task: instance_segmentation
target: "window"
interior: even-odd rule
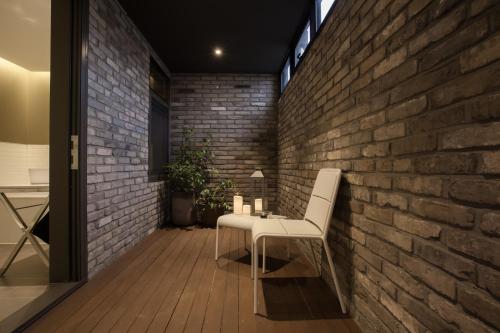
[[[290,79],[290,59],[288,59],[285,64],[282,70],[281,75],[281,91],[283,92],[287,84]]]
[[[168,78],[159,65],[151,58],[150,73],[150,101],[149,124],[149,174],[156,177],[161,176],[163,172],[163,166],[169,161],[169,97],[170,83]]]
[[[318,29],[319,27],[329,12],[335,1],[336,0],[316,0],[317,16],[317,25]]]
[[[310,41],[310,23],[307,23],[307,24],[304,30],[301,35],[299,40],[297,43],[295,50],[295,63],[298,64],[306,48]]]

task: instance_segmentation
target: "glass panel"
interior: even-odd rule
[[[328,13],[330,9],[333,5],[335,1],[336,0],[317,0],[318,11],[319,13],[318,17],[319,21],[317,26],[319,27],[320,25],[323,21]]]
[[[283,91],[287,84],[290,79],[290,59],[288,59],[283,68],[281,75],[281,91]]]
[[[297,64],[304,53],[305,50],[310,41],[310,24],[308,23],[301,36],[299,40],[295,49],[295,63]]]

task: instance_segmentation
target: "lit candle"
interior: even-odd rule
[[[242,214],[243,212],[243,197],[238,195],[237,195],[233,197],[233,210],[234,214]]]
[[[261,212],[262,210],[262,206],[263,200],[260,198],[256,199],[255,200],[255,212]]]
[[[252,214],[251,213],[251,205],[243,205],[243,214],[248,215]]]

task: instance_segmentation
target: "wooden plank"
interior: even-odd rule
[[[232,229],[230,243],[229,262],[227,269],[225,292],[223,311],[222,315],[221,330],[222,333],[229,333],[238,332],[238,264],[236,260],[238,259],[238,246],[239,230],[235,229]]]
[[[182,237],[178,242],[172,242],[146,271],[134,285],[132,286],[124,297],[120,299],[119,303],[107,309],[102,309],[104,314],[98,324],[94,327],[93,332],[108,332],[113,331],[118,332],[122,332],[126,331],[135,318],[142,309],[145,303],[160,286],[161,282],[165,275],[169,272],[172,265],[173,265],[192,237]]]
[[[195,230],[189,233],[193,236],[188,243],[188,245],[184,251],[178,256],[176,261],[170,268],[169,272],[162,281],[158,290],[152,295],[131,324],[129,328],[129,332],[146,332],[151,324],[152,324],[166,297],[168,297],[172,291],[176,281],[180,278],[180,275],[185,264],[192,255],[196,248],[194,245],[198,244],[202,240],[203,234]],[[183,237],[188,237],[187,235],[183,235]]]
[[[89,302],[88,302],[79,310],[77,310],[70,320],[63,324],[56,332],[86,332],[90,331],[101,317],[101,313],[95,310],[103,306],[113,306],[114,303],[121,298],[143,273],[156,259],[170,243],[166,244],[165,242],[157,241],[153,245],[147,252],[142,255],[138,261],[133,263],[125,269],[126,274],[121,274],[114,282],[110,288],[106,288]],[[179,241],[174,238],[173,242]]]
[[[251,231],[247,237],[249,241],[247,245],[245,243],[245,230],[240,230],[239,235],[238,262],[239,304],[238,306],[239,310],[238,317],[239,333],[248,333],[257,332],[257,318],[253,313],[253,281],[251,278],[251,254],[245,249],[245,245],[251,249]]]
[[[226,283],[227,269],[229,262],[228,258],[230,247],[230,238],[232,233],[232,229],[226,229],[222,239],[222,244],[220,244],[221,257],[219,258],[217,268],[214,277],[212,288],[210,293],[202,329],[202,332],[220,332],[224,300],[224,296]]]
[[[203,248],[207,240],[208,233],[207,230],[202,229],[198,231],[203,237],[193,244],[192,243],[193,251],[188,259],[186,259],[183,268],[178,276],[175,280],[170,292],[165,297],[148,330],[148,332],[164,332],[169,322],[177,304],[183,292],[189,278],[195,266]]]
[[[212,231],[209,235],[204,247],[184,289],[169,323],[165,332],[173,332],[171,333],[183,332],[186,325],[193,304],[201,283],[206,279],[207,275],[204,275],[206,267],[214,267],[209,264],[214,262],[213,252],[215,248],[215,235]]]
[[[155,242],[162,237],[173,238],[176,234],[176,230],[169,230],[167,231],[159,231],[154,233],[138,243],[123,255],[114,263],[102,270],[97,274],[88,282],[76,291],[69,297],[59,304],[43,317],[27,329],[26,332],[53,332],[72,317],[82,306],[93,299],[111,284],[115,282],[117,277],[128,272],[122,268],[131,266],[134,262],[143,260],[144,253],[150,251]]]
[[[208,302],[216,275],[217,263],[215,260],[209,260],[203,274],[204,278],[199,284],[196,294],[196,302],[193,303],[184,330],[185,333],[198,333],[202,331],[206,310],[208,306]],[[226,237],[224,236],[230,229],[221,229],[219,232],[219,236],[222,241]],[[221,241],[219,248],[221,254],[225,255],[223,243]],[[215,243],[210,254],[213,256]],[[223,258],[218,260],[224,260]],[[213,232],[214,236],[215,232]]]
[[[276,269],[267,273],[259,283],[259,315],[253,315],[253,282],[250,278],[250,256],[245,249],[243,230],[222,229],[220,246],[221,256],[217,264],[213,259],[216,230],[204,229],[195,229],[190,232],[179,230],[157,231],[99,274],[28,330],[32,332],[111,332],[164,332],[248,332],[271,333],[284,331],[289,332],[361,332],[352,319],[340,315],[340,309],[332,308],[332,304],[338,304],[335,295],[324,281],[314,276],[315,272],[303,254],[299,254],[293,246],[293,260],[289,263],[286,254],[286,242],[282,240],[268,240],[269,268]]]

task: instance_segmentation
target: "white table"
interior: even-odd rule
[[[49,264],[49,258],[36,238],[32,233],[32,231],[39,221],[48,213],[49,207],[49,197],[48,192],[22,192],[8,193],[0,192],[0,200],[15,224],[21,230],[22,234],[6,261],[0,270],[0,276],[3,276],[9,268],[28,239],[37,253],[47,267]],[[39,206],[30,223],[25,221],[19,212],[19,210],[29,208],[35,206]],[[16,199],[16,205],[13,204],[12,199]],[[40,199],[42,203],[40,206]]]

